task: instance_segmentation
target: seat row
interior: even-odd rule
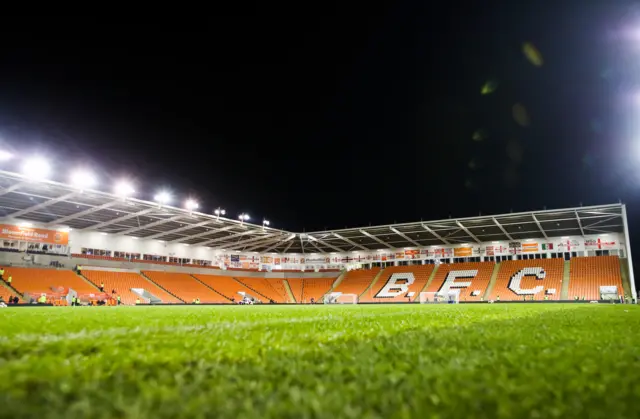
[[[441,292],[460,288],[460,301],[477,301],[484,299],[507,301],[514,300],[559,300],[564,286],[570,298],[598,299],[602,285],[616,286],[620,295],[624,295],[619,258],[614,256],[572,258],[569,271],[570,283],[564,285],[565,261],[558,259],[504,261],[497,265],[492,262],[402,266],[349,271],[336,282],[336,277],[314,278],[303,277],[282,279],[276,278],[228,276],[165,272],[155,271],[130,272],[84,269],[80,274],[67,270],[9,267],[5,268],[5,277],[12,276],[12,287],[21,293],[35,295],[46,294],[54,298],[72,289],[80,295],[95,296],[104,291],[108,297],[120,297],[123,304],[134,304],[141,295],[136,291],[143,290],[164,303],[173,304],[190,303],[197,299],[202,303],[235,303],[247,295],[265,303],[308,303],[320,301],[325,294],[331,291],[358,295],[360,303],[397,302],[416,301],[420,292]],[[6,300],[15,293],[3,284],[0,288],[0,295]],[[496,276],[493,285],[489,290],[492,276]]]

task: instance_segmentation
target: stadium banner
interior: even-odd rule
[[[479,246],[474,248],[473,249],[473,256],[480,256],[485,255],[486,251],[486,248],[484,247]]]
[[[539,247],[538,243],[524,243],[522,246],[522,251],[525,253],[537,252],[539,251]]]
[[[327,263],[329,262],[329,258],[321,257],[307,257],[309,258],[305,258],[305,263],[309,265],[322,264]]]
[[[541,246],[542,251],[553,250],[554,250],[554,244],[552,243],[542,243]]]
[[[256,269],[256,271],[259,267],[259,265],[258,263],[248,262],[242,262],[241,264],[241,268],[244,269]]]
[[[396,252],[395,257],[395,259],[404,259],[404,253],[402,252]]]
[[[230,262],[233,263],[231,264],[240,262],[240,255],[232,255],[234,254],[230,255]]]
[[[261,256],[261,263],[265,264],[269,264],[273,263],[273,258],[269,256]]]
[[[472,255],[472,248],[470,247],[460,247],[458,248],[454,248],[454,257],[467,257]]]
[[[585,247],[589,249],[612,249],[616,247],[616,241],[612,240],[609,241],[598,238],[599,239],[586,239],[585,242]]]
[[[69,237],[68,232],[44,229],[23,227],[5,224],[0,224],[0,239],[16,240],[61,245],[68,245],[68,241]]]
[[[562,241],[556,242],[558,251],[563,252],[572,252],[584,250],[584,244],[579,241],[575,239],[560,239]]]
[[[518,241],[512,241],[514,242],[509,242],[508,247],[509,245],[509,253],[514,254],[520,254],[522,251],[522,243]]]
[[[405,250],[404,253],[406,258],[409,259],[419,259],[420,257],[420,250],[418,249],[412,249],[410,250]]]

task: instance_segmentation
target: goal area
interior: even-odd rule
[[[459,303],[459,290],[453,290],[446,292],[421,292],[419,295],[419,300],[420,304],[455,304]]]
[[[346,294],[339,292],[336,292],[325,295],[324,300],[324,304],[358,304],[358,294]]]

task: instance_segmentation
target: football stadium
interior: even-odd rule
[[[1,247],[0,404],[3,417],[416,417],[634,417],[639,375],[634,365],[640,324],[625,205],[617,204],[524,212],[300,233],[276,228],[266,220],[255,222],[247,212],[230,217],[222,207],[207,214],[192,199],[180,207],[170,205],[166,195],[158,194],[152,202],[134,198],[132,185],[120,182],[112,192],[93,190],[89,173],[76,174],[68,184],[46,180],[44,162],[36,162],[27,174],[0,172]]]

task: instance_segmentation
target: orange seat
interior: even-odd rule
[[[470,286],[464,288],[460,288],[459,301],[480,301],[482,298],[490,281],[493,270],[495,266],[495,262],[463,262],[465,263],[440,264],[432,282],[429,286],[426,292],[436,292],[440,291],[446,279],[451,271],[473,271],[477,270],[477,274],[471,278],[458,278],[456,282],[471,282]],[[471,295],[475,291],[480,291],[478,295]]]
[[[142,272],[151,280],[187,303],[192,303],[195,298],[199,299],[203,303],[211,303],[226,302],[222,296],[196,280],[190,274],[167,272],[149,271]]]
[[[109,292],[114,289],[120,297],[123,304],[133,305],[139,296],[130,290],[133,288],[140,288],[148,291],[164,303],[172,303],[177,304],[182,302],[139,274],[128,272],[119,272],[92,270],[88,270],[84,269],[81,274],[98,287],[100,283],[105,283],[105,291]]]
[[[193,274],[196,278],[204,283],[226,298],[217,302],[231,303],[230,299],[234,299],[235,303],[239,301],[244,297],[238,292],[245,292],[263,302],[269,302],[264,300],[264,296],[259,295],[254,291],[236,280],[232,277],[228,276],[197,274]]]
[[[274,278],[248,277],[244,278],[235,278],[249,288],[255,291],[266,298],[266,302],[272,300],[277,303],[286,303],[290,301],[282,279]]]
[[[410,265],[408,266],[396,266],[385,268],[382,273],[377,283],[360,297],[360,302],[406,302],[413,301],[418,294],[424,287],[428,281],[429,277],[433,271],[435,265]],[[408,288],[406,293],[401,293],[393,297],[376,297],[389,281],[394,273],[412,273],[414,276],[414,282]],[[408,299],[407,295],[412,295]]]
[[[375,268],[368,270],[355,270],[347,272],[343,279],[333,291],[336,292],[340,292],[344,294],[350,294],[361,295],[371,283],[377,274],[380,272],[381,268]]]
[[[570,268],[569,299],[573,300],[576,296],[580,299],[584,298],[587,300],[597,300],[601,298],[600,293],[600,286],[616,286],[621,297],[624,293],[621,275],[619,258],[616,256],[596,256],[594,257],[582,257],[572,258],[570,262]]]
[[[544,290],[551,289],[556,289],[555,294],[546,295],[549,300],[559,300],[561,295],[564,265],[562,259],[535,259],[533,260],[515,260],[505,261],[500,264],[500,268],[497,279],[489,299],[496,300],[499,295],[501,301],[513,301],[524,300],[523,296],[517,294],[509,288],[511,278],[524,268],[530,268],[539,267],[544,269],[545,273],[545,278],[541,280],[531,276],[526,276],[522,278],[521,285],[521,289],[531,289],[539,286],[543,286]],[[544,300],[545,296],[545,292],[539,292],[533,296],[535,300]],[[530,300],[530,295],[526,295],[526,299]]]
[[[10,297],[14,297],[16,296],[13,291],[8,288],[3,285],[5,284],[0,284],[0,295],[5,303],[6,304],[8,304],[9,300]],[[22,299],[19,299],[19,302],[22,302]]]
[[[79,276],[70,270],[63,270],[36,268],[9,267],[5,269],[5,278],[12,275],[12,286],[20,292],[34,294],[45,293],[49,294],[54,293],[60,293],[60,289],[68,290],[72,289],[80,294],[100,292],[96,288]]]
[[[289,284],[295,299],[299,303],[310,303],[313,298],[314,303],[321,301],[323,296],[329,291],[336,280],[335,276],[334,278],[286,278]]]

